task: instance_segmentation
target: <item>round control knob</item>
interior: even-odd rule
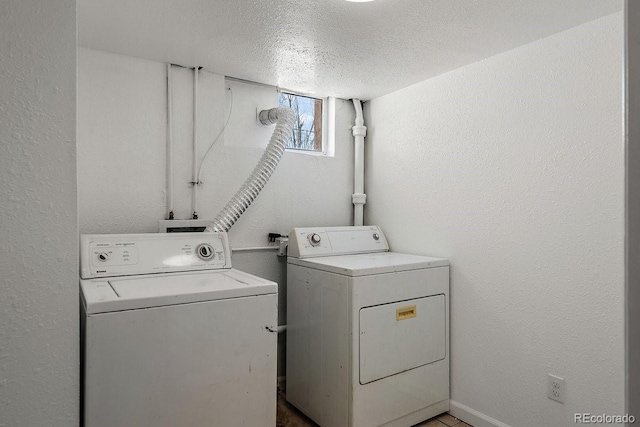
[[[320,244],[321,240],[321,236],[316,233],[312,233],[314,234],[309,235],[308,239],[312,246],[317,246]]]
[[[373,239],[377,241],[378,241],[380,237],[378,233],[373,233]]]
[[[212,259],[214,256],[214,252],[213,247],[209,244],[204,243],[199,245],[198,245],[196,249],[196,253],[199,258],[204,261],[208,261]]]
[[[108,254],[103,252],[98,254],[97,257],[100,262],[105,262],[109,259],[109,255]]]

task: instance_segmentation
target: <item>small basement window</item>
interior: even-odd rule
[[[278,105],[288,107],[292,109],[295,115],[296,120],[292,134],[286,146],[287,149],[298,150],[313,152],[324,152],[323,145],[323,99],[314,98],[286,92],[278,92]]]

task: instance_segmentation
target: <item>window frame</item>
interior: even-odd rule
[[[325,156],[334,157],[335,121],[335,98],[329,97],[321,97],[312,94],[289,90],[282,88],[278,88],[277,93],[278,101],[281,93],[308,98],[321,101],[322,108],[321,151],[292,148],[285,148],[286,152],[317,156]]]

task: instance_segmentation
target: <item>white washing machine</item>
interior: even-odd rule
[[[170,234],[98,235],[81,235],[81,266],[82,394],[83,426],[88,427],[149,427],[274,426],[276,421],[277,284],[231,268],[229,247],[225,233],[174,233]]]
[[[410,426],[449,410],[449,265],[448,260],[390,252],[382,231],[376,226],[359,227],[295,228],[290,234],[287,274],[287,325],[286,399],[322,427]]]

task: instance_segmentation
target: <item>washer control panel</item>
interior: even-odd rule
[[[216,233],[159,233],[119,235],[82,235],[80,241],[80,265],[82,278],[105,277],[171,272],[192,271],[231,268],[230,250],[226,233],[217,231]]]
[[[366,253],[382,252],[390,250],[387,242],[379,226],[351,226],[349,227],[318,227],[294,228],[289,234],[288,256],[299,258]]]
[[[196,254],[198,258],[204,261],[209,261],[215,258],[215,250],[212,245],[211,245],[207,243],[202,243],[196,247]]]
[[[321,236],[319,234],[315,233],[312,233],[307,236],[310,244],[315,247],[315,246],[319,246],[322,240]]]

